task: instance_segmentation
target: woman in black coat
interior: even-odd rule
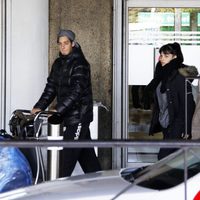
[[[170,43],[161,47],[159,51],[160,54],[159,61],[156,66],[155,74],[154,78],[146,88],[154,92],[154,105],[149,133],[152,135],[157,132],[162,132],[164,140],[174,139],[191,138],[191,125],[193,113],[194,113],[195,105],[192,92],[191,84],[187,82],[187,92],[185,89],[185,76],[192,76],[196,75],[197,70],[194,70],[194,67],[187,66],[183,64],[183,57],[179,43]],[[158,155],[159,160],[175,151],[176,149],[161,148]],[[186,103],[186,91],[187,93],[187,106]],[[186,114],[186,108],[187,110],[187,117]]]

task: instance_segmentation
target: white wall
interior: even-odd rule
[[[199,46],[195,45],[181,45],[181,48],[183,53],[184,59],[184,63],[187,65],[191,65],[196,66],[200,74],[200,57],[199,59],[200,53],[200,46],[198,45]]]
[[[11,115],[14,110],[19,109],[26,109],[30,110],[39,97],[45,85],[46,80],[48,73],[48,0],[7,0],[7,38],[6,77],[6,124],[8,124]]]
[[[128,84],[131,85],[147,85],[151,80],[153,76],[154,72],[154,49],[152,46],[148,45],[129,45],[129,60],[128,67],[129,65],[128,72],[129,79]]]

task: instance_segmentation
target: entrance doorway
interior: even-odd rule
[[[157,133],[153,136],[148,136],[148,131],[150,124],[153,103],[151,95],[148,98],[144,97],[144,89],[153,77],[155,66],[158,60],[158,51],[163,44],[176,42],[180,43],[183,52],[185,64],[196,66],[200,73],[200,62],[198,58],[200,54],[200,2],[196,1],[180,1],[176,0],[172,1],[159,1],[152,0],[148,1],[148,8],[146,1],[128,0],[126,5],[125,26],[126,34],[125,38],[126,46],[126,67],[124,67],[124,71],[125,77],[123,83],[125,85],[123,93],[126,96],[124,104],[126,109],[124,113],[125,125],[126,129],[124,137],[127,139],[146,140],[162,140],[162,133]],[[126,166],[155,163],[157,160],[157,154],[160,148],[139,147],[141,148],[130,147],[124,153],[124,162]]]

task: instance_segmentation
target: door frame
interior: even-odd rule
[[[6,71],[6,41],[5,43],[6,37],[6,0],[1,0],[0,3],[0,24],[1,28],[0,35],[0,72],[0,95],[1,93],[0,102],[0,126],[3,130],[5,127],[5,122],[4,118],[6,110],[5,106],[6,98],[5,99],[6,93],[5,91],[6,83],[5,75]]]

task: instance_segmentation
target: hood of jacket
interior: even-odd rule
[[[179,73],[185,77],[192,77],[190,78],[194,77],[197,77],[199,73],[198,74],[198,69],[194,66],[184,65],[184,67],[178,69]]]

